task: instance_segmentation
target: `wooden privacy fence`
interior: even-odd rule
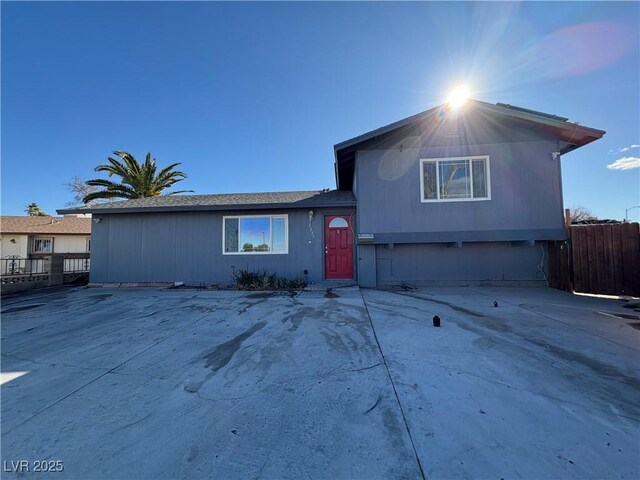
[[[551,241],[547,242],[548,246],[548,254],[549,256],[547,268],[547,274],[549,286],[563,290],[572,292],[573,290],[570,266],[571,262],[570,257],[570,247],[568,239],[567,241]]]
[[[568,228],[568,241],[549,242],[548,278],[550,286],[570,291],[599,294],[640,296],[640,223],[620,223],[615,224],[573,225]]]

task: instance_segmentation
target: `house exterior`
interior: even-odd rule
[[[351,220],[355,212],[355,200],[351,191],[325,191],[210,195],[162,196],[96,205],[90,208],[93,214],[90,282],[99,283],[124,282],[170,282],[181,281],[187,284],[217,284],[230,282],[233,268],[264,270],[290,278],[303,277],[315,282],[324,279],[324,247],[323,222],[335,215]]]
[[[545,282],[546,241],[565,239],[560,156],[602,137],[605,132],[573,123],[561,117],[505,105],[470,101],[457,110],[442,105],[334,146],[337,190],[328,191],[153,197],[58,212],[93,213],[91,282],[164,282],[210,283],[229,282],[233,268],[263,269],[289,277],[305,276],[309,281],[352,279],[362,286],[371,287],[400,283]]]
[[[9,264],[8,259],[16,258],[23,259],[36,259],[46,257],[52,254],[65,254],[66,258],[83,257],[90,252],[91,240],[91,218],[74,216],[57,217],[43,216],[0,216],[0,258],[4,261],[0,262],[1,273],[5,274]]]

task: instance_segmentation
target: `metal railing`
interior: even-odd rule
[[[65,258],[64,260],[63,273],[79,273],[88,272],[90,269],[90,257],[85,257],[83,258]]]
[[[49,257],[23,258],[16,256],[9,256],[0,259],[0,274],[3,276],[11,276],[45,274],[49,274]],[[90,271],[90,259],[88,256],[84,257],[74,257],[63,258],[63,273],[85,273]]]
[[[2,294],[11,293],[32,289],[73,283],[76,284],[88,281],[90,265],[90,259],[88,254],[61,254],[57,255],[36,256],[32,258],[21,258],[17,256],[11,256],[0,258],[0,284],[2,288]]]
[[[17,256],[11,256],[0,259],[0,274],[4,276],[44,274],[48,273],[46,267],[44,258],[21,258]]]

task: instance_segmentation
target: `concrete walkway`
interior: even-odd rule
[[[2,478],[24,478],[17,470],[17,461],[54,460],[63,461],[63,473],[30,473],[28,478],[309,478],[320,479],[365,478],[639,478],[639,331],[632,326],[636,312],[619,307],[621,302],[587,299],[548,289],[447,288],[410,291],[376,291],[347,287],[330,292],[315,290],[292,296],[241,292],[144,289],[75,289],[2,299]],[[434,313],[443,318],[440,330],[430,324]]]

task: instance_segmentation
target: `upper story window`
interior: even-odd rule
[[[31,239],[31,246],[30,253],[52,253],[53,249],[53,238],[44,238],[36,237]]]
[[[473,156],[471,157],[460,157],[429,159],[422,159],[420,163],[421,177],[421,202],[449,201],[490,200],[489,156]]]
[[[265,216],[236,216],[223,218],[223,254],[288,254],[288,215],[267,215]]]

